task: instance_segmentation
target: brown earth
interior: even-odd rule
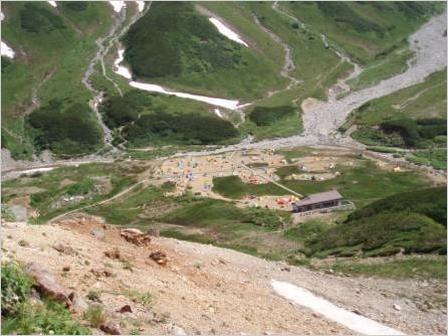
[[[239,334],[350,334],[350,331],[306,309],[295,306],[275,294],[270,285],[271,279],[287,281],[306,288],[340,306],[405,332],[415,334],[445,334],[446,311],[432,310],[421,311],[413,301],[419,294],[429,301],[438,292],[447,290],[445,285],[413,280],[393,280],[352,278],[314,272],[305,268],[288,266],[283,263],[267,261],[231,250],[166,238],[152,237],[149,245],[138,246],[125,240],[120,234],[120,229],[108,225],[95,217],[79,217],[50,225],[35,226],[24,223],[7,223],[3,225],[2,260],[15,259],[25,263],[36,262],[48,269],[68,292],[75,291],[77,296],[92,304],[86,297],[89,292],[93,291],[98,293],[109,320],[118,324],[123,334],[137,329],[143,334]],[[151,294],[151,303],[141,300],[145,293]],[[158,265],[157,258],[166,256],[166,260]],[[401,311],[393,309],[394,304],[400,305]],[[122,308],[128,304],[132,312]],[[21,239],[29,243],[18,245]],[[95,328],[94,333],[102,333]]]

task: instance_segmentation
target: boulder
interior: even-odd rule
[[[128,228],[130,229],[123,229],[120,231],[120,235],[127,241],[138,246],[148,246],[151,240],[150,236],[148,233],[144,233],[137,229],[133,228]]]
[[[54,249],[61,253],[69,255],[76,255],[77,253],[71,246],[65,245],[60,243],[58,244],[53,246]]]
[[[80,296],[74,292],[73,292],[69,294],[69,298],[72,303],[72,311],[73,311],[77,313],[83,313],[88,310],[88,305],[81,296]]]
[[[101,324],[99,328],[104,332],[109,335],[120,335],[121,333],[121,332],[118,325],[115,322],[111,321],[106,321],[105,323]]]
[[[119,252],[118,248],[113,248],[115,249],[109,250],[104,252],[104,255],[109,258],[114,259],[121,260],[120,250]]]
[[[103,229],[93,229],[91,232],[91,233],[96,239],[103,240],[105,236],[105,233]]]
[[[153,260],[158,264],[164,266],[167,264],[167,257],[165,253],[160,251],[156,251],[156,252],[151,253],[149,257]]]
[[[52,298],[57,301],[66,304],[67,307],[71,307],[71,302],[66,293],[65,289],[59,284],[51,273],[42,266],[34,262],[31,262],[26,265],[26,272],[35,280],[37,289],[41,295],[45,295]]]
[[[120,313],[125,313],[127,312],[132,313],[132,309],[131,309],[130,305],[127,304],[121,307],[121,308],[116,311]]]

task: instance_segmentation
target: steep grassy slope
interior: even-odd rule
[[[58,153],[82,153],[93,149],[101,143],[101,133],[94,116],[87,104],[91,96],[81,82],[82,77],[89,61],[97,48],[95,41],[98,37],[106,34],[111,24],[111,7],[105,3],[87,3],[83,6],[74,8],[68,2],[54,9],[46,2],[9,2],[3,4],[2,9],[6,17],[2,23],[2,36],[16,52],[17,58],[9,62],[2,59],[2,128],[2,135],[6,145],[15,157],[29,158],[36,144],[37,149],[50,148]],[[47,137],[48,133],[53,134],[51,123],[41,122],[38,127],[33,128],[27,123],[28,115],[37,108],[32,101],[33,94],[40,102],[41,110],[37,112],[44,116],[51,109],[50,102],[54,100],[59,105],[58,112],[50,116],[53,121],[60,122],[62,137]],[[71,135],[70,129],[75,127],[86,131]],[[84,136],[91,137],[92,141],[88,147],[83,140]],[[77,115],[74,125],[70,125],[70,115]],[[33,142],[36,136],[40,136],[38,143]]]
[[[352,133],[352,137],[365,144],[372,146],[381,146],[398,147],[419,148],[420,150],[409,157],[414,163],[427,164],[442,169],[446,168],[446,154],[444,149],[446,145],[446,101],[447,93],[446,70],[431,74],[424,82],[399,91],[387,96],[370,101],[366,103],[352,113],[348,120],[342,128],[343,131],[353,125],[357,125],[357,130]]]
[[[432,2],[322,2],[293,2],[282,4],[288,11],[302,22],[310,25],[314,29],[328,37],[330,41],[341,47],[352,59],[367,67],[361,76],[350,83],[354,88],[359,88],[374,84],[381,79],[389,77],[406,69],[406,62],[412,55],[409,50],[406,38],[432,15],[441,11],[444,7],[443,3]]]
[[[260,51],[247,48],[226,38],[209,22],[208,18],[199,14],[191,3],[171,3],[155,2],[149,12],[132,27],[124,38],[124,43],[126,47],[125,59],[130,65],[136,77],[147,81],[165,84],[170,87],[216,96],[244,99],[250,99],[261,96],[265,91],[279,86],[282,82],[277,73],[278,66],[271,61]]]

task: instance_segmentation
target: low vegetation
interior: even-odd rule
[[[424,189],[401,193],[372,203],[349,214],[345,220],[330,226],[324,224],[319,221],[310,221],[286,232],[287,236],[300,241],[305,247],[300,251],[308,256],[325,257],[329,255],[342,257],[363,256],[387,256],[399,253],[409,254],[414,253],[427,253],[446,254],[446,187]]]
[[[1,328],[2,334],[52,334],[83,335],[90,334],[89,330],[73,319],[68,309],[63,305],[45,297],[37,301],[32,301],[30,296],[33,285],[32,279],[27,276],[20,265],[14,262],[2,263],[1,272],[1,281],[2,323]]]
[[[268,126],[273,124],[280,120],[285,118],[289,116],[293,116],[295,113],[294,107],[290,106],[264,107],[258,106],[251,111],[249,115],[249,119],[254,122],[258,126]]]

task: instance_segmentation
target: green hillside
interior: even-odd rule
[[[355,88],[359,88],[374,84],[380,80],[401,72],[406,69],[406,62],[412,55],[408,48],[407,37],[413,32],[432,15],[441,11],[444,6],[442,2],[406,2],[402,1],[386,2],[346,2],[336,1],[326,2],[318,1],[316,2],[291,2],[282,4],[291,14],[320,33],[325,34],[329,40],[349,54],[351,58],[365,67],[364,73],[349,83]]]
[[[321,257],[329,255],[348,256],[363,254],[367,256],[382,256],[393,255],[400,251],[407,253],[433,253],[446,254],[446,187],[440,187],[397,194],[388,198],[374,202],[350,214],[345,222],[329,227],[316,227],[320,232],[305,239],[305,253]],[[303,233],[305,229],[300,227],[295,234]],[[315,225],[311,223],[307,225]]]
[[[2,59],[2,146],[9,148],[13,156],[19,158],[30,158],[33,151],[49,148],[57,153],[66,154],[85,153],[97,148],[101,143],[102,135],[94,115],[87,104],[91,96],[81,81],[89,61],[93,56],[97,48],[95,41],[98,37],[106,34],[112,22],[112,8],[106,3],[90,2],[75,6],[68,2],[54,9],[46,2],[4,2],[1,8],[6,17],[2,22],[2,38],[16,51],[17,57],[13,60]],[[39,110],[31,103],[33,91],[40,101]],[[71,132],[76,127],[79,132]],[[58,111],[53,111],[56,104]]]
[[[185,2],[156,2],[142,19],[133,25],[124,38],[126,49],[125,58],[130,65],[136,77],[145,81],[165,84],[169,87],[221,97],[238,98],[242,100],[259,97],[269,89],[281,86],[283,81],[278,74],[278,65],[273,62],[261,52],[255,49],[249,49],[225,37],[209,22],[207,17],[199,14],[191,3]]]

